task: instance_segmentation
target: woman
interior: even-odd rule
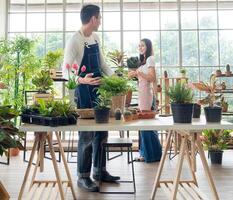
[[[136,71],[132,71],[128,74],[130,78],[134,77],[138,77],[138,90],[139,104],[139,108],[141,111],[146,110],[152,110],[152,105],[154,101],[154,95],[153,84],[156,92],[156,78],[155,65],[153,53],[152,44],[149,39],[142,39],[139,44],[140,62],[140,67]],[[151,162],[160,161],[162,153],[162,148],[159,140],[157,131],[140,131],[139,137],[140,145],[140,157],[135,160],[140,161]]]

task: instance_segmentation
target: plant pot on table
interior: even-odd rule
[[[222,108],[217,106],[213,106],[215,107],[205,107],[204,110],[207,123],[208,122],[220,122],[222,117]]]
[[[193,118],[200,118],[201,110],[201,105],[195,103],[193,107]]]
[[[193,104],[191,103],[184,104],[186,103],[180,104],[172,103],[171,106],[173,117],[174,122],[177,123],[190,123],[192,122],[193,108]]]
[[[109,122],[110,112],[110,108],[100,108],[102,109],[98,108],[95,108],[94,111],[94,115],[96,123],[107,123]]]
[[[211,161],[212,164],[222,164],[223,151],[221,150],[218,151],[214,150],[209,150],[209,153],[208,151]]]

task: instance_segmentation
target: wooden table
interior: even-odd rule
[[[60,144],[59,146],[62,152],[63,161],[66,167],[66,171],[69,179],[68,182],[71,183],[69,176],[69,171],[64,157],[64,153],[60,141],[58,133],[60,131],[116,131],[121,130],[125,131],[150,130],[169,130],[165,147],[155,179],[151,195],[151,199],[155,199],[156,192],[159,187],[165,191],[169,199],[208,199],[199,189],[195,174],[196,173],[195,164],[195,154],[194,150],[189,151],[187,141],[190,140],[193,147],[192,149],[197,148],[198,152],[199,152],[202,163],[213,197],[212,199],[218,200],[219,199],[217,191],[206,160],[198,132],[197,131],[205,129],[233,129],[233,124],[222,120],[222,123],[207,123],[202,115],[200,119],[194,119],[191,124],[179,124],[173,123],[172,117],[158,117],[154,119],[144,120],[137,120],[129,122],[116,121],[112,118],[108,124],[96,124],[94,120],[78,120],[77,125],[64,126],[60,127],[50,127],[34,125],[25,124],[20,127],[20,131],[49,132],[55,132]],[[181,144],[175,175],[173,180],[160,180],[163,169],[166,156],[170,146],[170,139],[175,132],[181,135]],[[192,180],[181,180],[180,177],[185,155],[187,159],[190,167],[192,176]],[[24,189],[25,180],[27,177],[30,169],[27,169],[19,197],[21,197]],[[49,136],[47,134],[47,138],[50,144],[50,148],[53,149]],[[52,156],[54,165],[56,165],[56,161],[54,156]],[[61,182],[59,188],[62,197],[62,191]],[[72,185],[71,188],[74,199],[75,197]],[[35,144],[33,147],[33,153],[35,150]],[[57,176],[57,181],[59,182],[59,176]],[[29,165],[32,162],[30,157]],[[55,166],[54,168],[55,172],[57,171]],[[31,158],[33,156],[32,152]]]

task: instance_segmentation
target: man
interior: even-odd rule
[[[76,33],[73,36],[66,46],[64,58],[63,71],[64,74],[67,78],[67,70],[65,66],[70,66],[74,63],[76,63],[80,66],[78,72],[79,76],[78,81],[79,84],[75,91],[78,102],[78,108],[94,108],[97,96],[95,88],[101,83],[101,76],[102,72],[107,75],[112,75],[113,73],[111,69],[105,64],[99,45],[99,37],[93,32],[98,30],[101,21],[100,8],[95,5],[90,4],[82,7],[80,15],[82,24],[81,29]],[[86,191],[97,192],[98,188],[95,182],[93,182],[90,176],[92,161],[93,156],[93,178],[98,181],[101,178],[102,181],[107,182],[114,182],[120,179],[120,177],[110,175],[106,170],[106,156],[105,152],[100,152],[102,143],[106,141],[108,136],[108,132],[79,132],[78,153],[78,186]],[[100,153],[103,153],[103,161],[102,176],[99,177]],[[81,70],[82,66],[85,68]]]

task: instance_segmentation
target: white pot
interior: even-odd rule
[[[76,99],[75,96],[75,89],[69,89],[69,97],[70,105],[76,108],[77,106],[75,100]]]

